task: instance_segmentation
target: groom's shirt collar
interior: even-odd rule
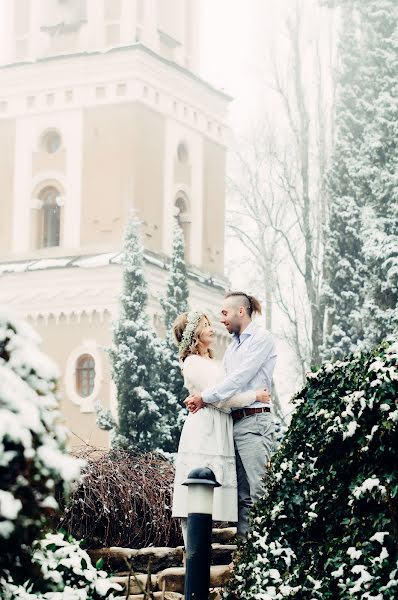
[[[257,329],[258,325],[253,319],[247,326],[244,330],[244,331],[239,334],[234,334],[234,338],[237,342],[239,344],[245,340],[249,336],[253,335],[254,331]]]

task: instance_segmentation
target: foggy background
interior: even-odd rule
[[[311,0],[294,1],[290,0],[253,0],[249,2],[220,0],[216,2],[204,0],[201,4],[201,72],[203,77],[222,89],[233,97],[229,112],[232,136],[226,177],[233,180],[239,176],[239,168],[235,159],[235,153],[239,153],[243,147],[252,145],[255,132],[271,123],[272,133],[280,143],[289,145],[289,127],[286,121],[286,113],[281,96],[276,89],[276,72],[286,88],[291,93],[291,80],[292,48],[287,29],[289,23],[297,17],[300,22],[300,51],[303,64],[303,85],[305,94],[309,99],[310,119],[317,117],[317,87],[322,80],[323,126],[328,137],[336,84],[333,80],[338,40],[339,11],[320,6],[319,2]],[[227,186],[226,269],[232,288],[248,290],[260,295],[264,305],[265,293],[256,262],[228,225],[239,200]],[[303,381],[304,370],[297,364],[297,358],[286,338],[287,318],[272,298],[274,316],[271,329],[278,337],[278,359],[275,376],[277,387],[285,411],[290,412],[289,399],[299,388]],[[286,272],[283,288],[287,301],[291,294],[291,278],[286,258],[278,265],[278,273]],[[249,261],[253,268],[246,269]],[[296,280],[294,286],[301,286]]]

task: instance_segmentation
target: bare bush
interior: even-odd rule
[[[78,539],[83,539],[87,548],[94,548],[116,546],[140,548],[152,545],[157,546],[176,546],[182,542],[178,521],[171,517],[172,488],[174,477],[174,467],[167,459],[156,453],[137,454],[118,450],[104,450],[91,447],[85,447],[77,452],[78,456],[87,461],[81,480],[72,492],[70,500],[58,525]]]

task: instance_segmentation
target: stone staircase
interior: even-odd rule
[[[139,549],[135,549],[115,547],[93,550],[89,552],[94,563],[100,558],[104,559],[106,568],[114,573],[112,580],[122,586],[124,591],[120,597],[127,598],[127,589],[129,589],[128,600],[144,600],[152,596],[145,595],[144,591],[148,582],[148,564],[151,575],[151,586],[154,599],[171,600],[183,599],[185,572],[183,546],[174,548],[168,547],[150,547]],[[212,559],[210,587],[211,599],[221,598],[221,591],[228,581],[231,573],[231,564],[236,545],[232,542],[236,535],[236,528],[225,528],[221,529],[213,529],[212,538]]]

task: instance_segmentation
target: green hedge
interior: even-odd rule
[[[265,494],[253,511],[251,532],[247,541],[241,548],[234,578],[224,597],[230,600],[279,599],[311,600],[335,598],[346,599],[381,600],[398,597],[397,547],[398,543],[398,438],[397,434],[398,412],[398,341],[390,341],[371,353],[353,355],[345,362],[327,363],[316,373],[309,374],[306,387],[293,399],[297,408],[288,433],[279,451],[274,457],[272,467],[267,477]]]

